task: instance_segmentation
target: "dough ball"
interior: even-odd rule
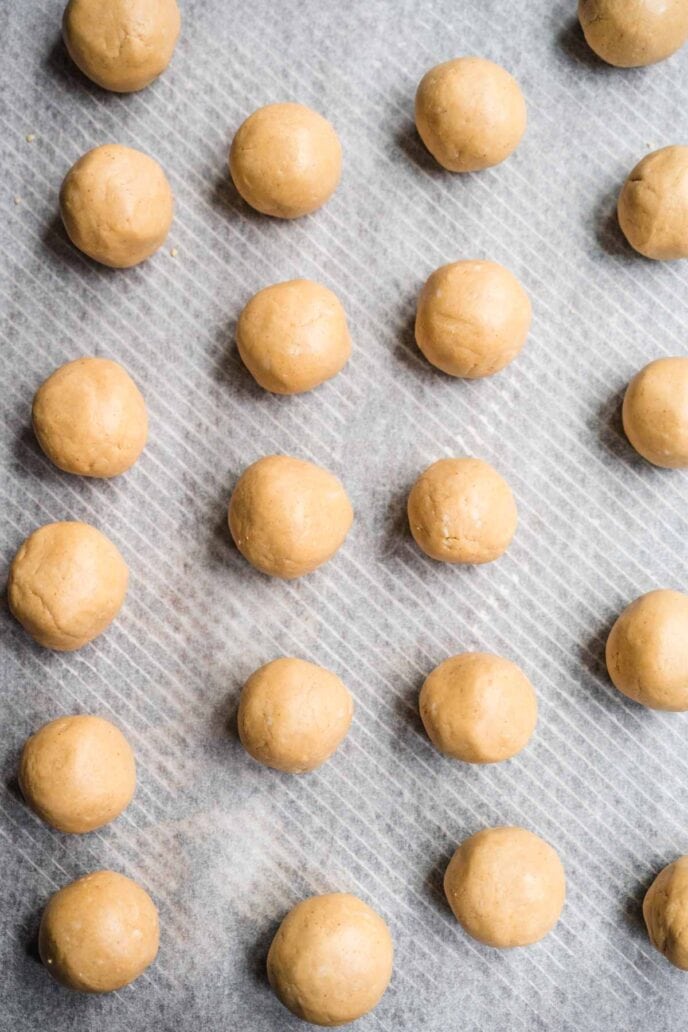
[[[26,802],[43,820],[60,831],[68,833],[85,833],[105,825],[121,814],[133,797],[136,783],[136,772],[134,756],[128,741],[117,727],[100,716],[79,715],[59,718],[46,724],[27,740],[22,751],[19,772],[19,783]]]
[[[426,731],[434,746],[440,751],[456,759],[471,763],[493,763],[509,759],[526,746],[535,728],[537,720],[537,699],[531,683],[515,663],[493,654],[467,652],[449,658],[435,668],[424,682],[420,695],[420,713]]]
[[[688,595],[672,590],[665,589],[652,591],[638,598],[623,611],[612,628],[606,644],[606,662],[610,678],[617,689],[636,702],[654,709],[677,711],[688,711]]]
[[[354,1021],[374,1008],[385,992],[391,978],[393,963],[393,943],[386,923],[373,909],[353,894],[333,893],[311,897],[295,906],[284,919],[273,940],[268,954],[267,967],[270,984],[281,1002],[298,1017],[320,1026],[335,1026]]]
[[[528,945],[537,942],[550,932],[557,922],[564,904],[566,889],[565,872],[555,849],[538,836],[521,827],[494,827],[477,833],[462,843],[454,854],[446,870],[444,881],[445,893],[456,918],[468,934],[486,945],[502,948]]]
[[[624,68],[649,65],[669,57],[683,45],[688,37],[688,4],[684,0],[604,0],[579,0],[578,15],[587,43],[596,54],[609,64]]]
[[[292,579],[311,572],[329,560],[344,542],[353,521],[353,510],[343,485],[333,474],[310,462],[284,455],[274,455],[260,459],[245,470],[236,485],[229,504],[228,517],[230,532],[239,551],[256,568],[269,575],[286,579]]]
[[[632,170],[621,191],[618,202],[618,215],[620,226],[630,245],[644,257],[660,260],[688,258],[688,146],[669,146],[647,155]]]
[[[354,707],[352,696],[341,680],[328,670],[298,658],[284,657],[268,663],[253,673],[242,690],[238,713],[238,731],[243,746],[253,758],[269,767],[295,774],[315,770],[331,756],[347,734],[352,720]]]
[[[86,76],[103,88],[123,93],[141,90],[154,80],[170,63],[180,30],[180,15],[176,0],[69,0],[63,16],[62,32],[66,47],[73,61]]]
[[[173,195],[163,170],[154,159],[135,149],[115,144],[107,144],[88,151],[74,164],[65,177],[60,193],[60,211],[66,231],[73,244],[94,260],[114,268],[127,268],[142,262],[158,250],[167,236],[173,218]]]
[[[39,950],[42,962],[56,981],[69,988],[90,993],[110,992],[121,988],[138,978],[157,956],[159,941],[158,911],[149,895],[134,881],[118,873],[101,869],[71,882],[53,895],[44,910],[39,931]]]
[[[10,611],[39,645],[60,651],[71,651],[81,648],[105,630],[120,610],[126,594],[128,579],[128,568],[118,549],[107,537],[91,525],[75,521],[50,523],[33,532],[20,547],[11,565],[8,582],[8,600]]]
[[[332,125],[322,116],[305,106],[297,103],[268,104],[257,110],[242,123],[232,142],[229,158],[230,172],[237,190],[246,202],[261,213],[281,218],[292,219],[312,212],[324,205],[337,187],[341,176],[342,154],[340,141]]]
[[[688,971],[688,856],[684,855],[664,868],[655,879],[645,895],[643,906],[643,914],[649,938],[653,946],[667,958],[674,966]]]
[[[655,360],[643,368],[631,381],[625,394],[622,413],[624,429],[630,442],[637,452],[654,465],[666,468],[688,468],[688,357],[675,357]]]
[[[32,414],[34,430],[42,450],[53,463],[64,471],[89,477],[114,477],[129,469],[139,456],[146,442],[148,426],[146,406],[142,395],[129,375],[118,363],[104,358],[90,357],[75,360],[62,365],[43,382],[34,396]]]
[[[271,392],[288,395],[308,391],[334,376],[341,370],[350,357],[351,342],[344,310],[336,295],[326,287],[307,279],[297,279],[266,287],[253,296],[241,312],[237,328],[237,342],[241,359],[260,386]]]
[[[437,461],[427,468],[415,482],[408,499],[408,516],[411,532],[418,546],[431,558],[449,563],[480,564],[495,560],[506,550],[515,533],[518,519],[516,505],[509,485],[487,462],[473,458],[447,459]]]
[[[452,172],[472,172],[496,165],[506,159],[517,147],[526,129],[527,115],[525,100],[516,80],[500,65],[480,57],[462,57],[435,66],[424,75],[418,87],[415,100],[415,119],[418,132],[424,144],[440,165]]]
[[[510,363],[523,347],[530,328],[532,313],[529,297],[516,277],[507,269],[494,261],[466,260],[445,265],[434,271],[425,283],[418,302],[415,327],[416,343],[429,362],[451,376],[473,379],[492,375]]]

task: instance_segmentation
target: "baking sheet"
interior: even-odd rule
[[[626,172],[649,149],[687,139],[688,51],[655,68],[622,73],[603,66],[585,49],[569,0],[433,0],[429,3],[357,0],[348,3],[186,0],[182,38],[171,68],[153,87],[128,97],[105,94],[76,73],[59,42],[60,1],[0,3],[2,33],[0,287],[2,353],[2,556],[5,569],[21,540],[40,523],[69,517],[91,521],[114,539],[132,569],[129,596],[120,618],[95,644],[68,656],[37,649],[6,613],[2,614],[2,796],[0,800],[0,1028],[9,1030],[294,1029],[304,1027],[271,996],[264,974],[266,948],[283,913],[306,894],[337,889],[358,892],[389,920],[398,952],[391,988],[360,1030],[683,1030],[688,980],[648,946],[640,916],[641,895],[660,867],[688,849],[686,716],[645,711],[613,691],[602,668],[605,634],[621,607],[653,586],[686,588],[688,479],[650,468],[634,456],[620,430],[619,401],[628,378],[652,357],[686,353],[687,286],[684,264],[650,264],[629,252],[613,219],[614,198]],[[231,487],[246,464],[275,451],[314,459],[342,476],[356,508],[355,528],[336,560],[301,582],[275,583],[252,571],[231,546],[224,514]],[[135,985],[102,999],[74,995],[54,985],[36,959],[35,936],[42,905],[56,887],[99,866],[116,868],[142,881],[161,908],[160,959]],[[528,949],[499,953],[470,941],[453,920],[440,891],[443,869],[457,842],[485,825],[522,823],[554,843],[566,865],[570,890],[561,922],[547,939]],[[418,289],[433,267],[463,257],[488,257],[508,265],[530,290],[535,314],[532,336],[518,362],[492,380],[469,384],[443,377],[425,364],[413,346],[412,319]],[[62,361],[90,352],[121,360],[145,391],[151,422],[150,444],[134,470],[112,482],[82,481],[54,470],[38,451],[30,429],[30,402],[37,384]],[[138,758],[139,790],[126,815],[101,832],[77,839],[48,830],[22,806],[14,779],[21,742],[46,719],[81,710],[113,718],[130,737]],[[177,197],[176,219],[166,248],[139,269],[116,273],[91,263],[69,247],[56,215],[62,175],[83,151],[107,140],[137,146],[162,161]],[[483,769],[452,763],[433,752],[418,723],[416,694],[428,670],[453,652],[478,648],[501,652],[522,664],[540,694],[540,724],[530,748],[509,763]],[[358,704],[351,735],[323,770],[298,779],[259,768],[239,748],[231,719],[241,685],[253,668],[280,654],[297,654],[334,669],[349,684]],[[342,137],[346,166],[340,190],[321,212],[289,225],[257,216],[236,197],[225,170],[228,145],[242,119],[263,102],[297,99],[327,114]],[[239,363],[232,337],[237,313],[258,287],[297,275],[321,280],[338,293],[349,315],[355,350],[347,371],[312,394],[286,400],[261,393]],[[462,178],[441,172],[421,147],[411,123],[414,87],[428,66],[466,52],[503,62],[520,80],[529,105],[529,131],[515,155],[497,169]],[[487,568],[447,569],[420,556],[405,527],[405,495],[419,471],[440,456],[474,453],[497,465],[515,488],[522,523],[509,554]]]

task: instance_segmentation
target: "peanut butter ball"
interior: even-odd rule
[[[646,893],[643,904],[643,914],[650,942],[661,953],[677,968],[688,971],[688,856],[684,855],[668,865],[659,873]]]
[[[617,209],[620,226],[629,244],[644,257],[657,260],[674,260],[688,257],[688,146],[668,146],[650,153],[637,164],[629,175],[620,193]]]
[[[688,468],[688,357],[674,357],[655,360],[643,368],[631,381],[625,394],[622,412],[624,429],[630,442],[637,452],[654,465],[666,468]]]
[[[623,68],[645,66],[664,60],[682,47],[688,37],[688,5],[685,0],[579,0],[578,15],[587,43],[598,56],[611,65]]]

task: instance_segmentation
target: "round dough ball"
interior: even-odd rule
[[[669,146],[653,152],[641,160],[630,173],[621,191],[618,202],[618,217],[621,228],[629,244],[638,252],[648,258],[658,260],[670,260],[688,257],[688,146]]]
[[[688,5],[685,0],[579,0],[578,15],[587,43],[598,56],[611,65],[623,68],[645,66],[665,59],[678,50],[688,38]]]
[[[489,60],[477,57],[462,57],[435,66],[424,75],[417,89],[415,101],[415,119],[418,132],[424,144],[439,164],[449,171],[472,172],[499,164],[515,150],[525,132],[527,121],[526,104],[518,83],[503,67]]]
[[[688,971],[688,856],[684,855],[664,868],[657,876],[648,890],[643,901],[643,914],[650,942],[661,953],[675,966]]]
[[[325,204],[337,187],[341,178],[342,154],[340,141],[331,123],[313,110],[299,103],[278,103],[264,106],[253,113],[242,123],[232,142],[229,158],[229,167],[236,189],[246,202],[261,213],[281,218],[292,219],[313,212]]]
[[[374,1008],[385,992],[391,978],[393,963],[393,943],[386,923],[374,910],[356,896],[342,892],[309,897],[294,907],[282,922],[271,944],[267,960],[268,977],[273,990],[284,1005],[298,1017],[320,1026],[335,1026],[354,1021]]]
[[[494,763],[509,759],[526,746],[535,728],[537,720],[537,699],[531,683],[515,663],[493,654],[467,652],[449,658],[435,668],[424,682],[420,695],[420,713],[426,731],[436,749],[452,757],[470,763]]]
[[[415,327],[417,345],[430,363],[451,376],[474,379],[492,375],[502,369],[513,360],[523,347],[530,328],[532,313],[529,297],[518,280],[508,269],[493,261],[465,260],[442,266],[433,272],[422,289],[418,302]]]
[[[48,523],[32,533],[23,543],[13,559],[8,580],[8,600],[10,611],[39,645],[60,651],[71,651],[81,648],[105,630],[120,610],[126,594],[128,579],[128,568],[116,546],[103,534],[91,525],[75,521]]]
[[[238,729],[242,745],[253,758],[269,767],[290,773],[302,773],[314,770],[331,756],[347,734],[352,720],[354,706],[351,694],[340,679],[328,670],[298,658],[284,657],[268,663],[253,673],[242,690],[238,713]]]
[[[638,598],[621,613],[611,630],[606,645],[606,662],[610,678],[617,689],[633,700],[650,708],[671,711],[688,711],[688,595],[673,590],[663,589],[652,591]]]
[[[243,362],[260,386],[274,393],[289,395],[308,391],[336,375],[348,361],[351,351],[351,342],[344,310],[336,295],[326,287],[306,279],[296,279],[266,287],[253,296],[241,312],[237,328],[238,349]]]
[[[413,486],[408,499],[408,516],[411,532],[418,546],[431,558],[449,563],[480,564],[495,560],[506,550],[515,533],[518,519],[516,505],[509,485],[491,465],[476,458],[449,458],[436,461],[422,473]]]
[[[68,884],[53,895],[44,909],[39,931],[39,952],[43,963],[56,981],[71,989],[92,993],[112,992],[137,979],[156,957],[159,944],[159,926],[157,909],[147,892],[134,881],[118,873],[102,870],[91,873]]]
[[[630,442],[637,452],[654,465],[666,468],[688,468],[688,357],[675,357],[655,360],[643,368],[631,381],[625,394],[622,412],[624,429]]]
[[[94,260],[114,268],[127,268],[140,263],[157,251],[166,239],[173,218],[173,195],[163,170],[154,159],[136,149],[114,144],[107,144],[88,151],[71,168],[64,179],[60,193],[60,212],[67,233],[73,244]]]
[[[35,394],[32,411],[33,426],[40,447],[50,460],[63,471],[90,477],[114,477],[129,469],[139,456],[146,442],[148,427],[146,406],[142,395],[130,376],[118,363],[104,358],[90,357],[75,360],[62,365],[45,380]]]
[[[87,77],[103,88],[123,93],[141,90],[153,81],[169,64],[179,35],[180,27],[180,15],[176,0],[69,0],[64,12],[62,28],[64,42],[72,60]]]
[[[237,483],[229,503],[228,518],[230,532],[239,551],[257,569],[269,575],[291,580],[311,572],[329,560],[344,542],[353,521],[353,510],[343,485],[333,474],[310,462],[284,455],[274,455],[260,459],[246,469]]]
[[[565,900],[566,888],[565,872],[555,849],[538,836],[521,827],[494,827],[477,833],[462,843],[453,855],[445,873],[444,886],[447,899],[456,918],[468,934],[486,945],[502,948],[528,945],[537,942],[549,933],[558,921]]]
[[[105,825],[121,814],[131,801],[135,790],[136,774],[134,755],[128,741],[117,727],[101,717],[84,715],[57,718],[46,724],[27,740],[22,751],[19,770],[19,784],[27,804],[46,822],[58,830],[67,833],[85,833]]]

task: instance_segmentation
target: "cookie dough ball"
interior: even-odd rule
[[[643,903],[643,914],[650,942],[661,953],[675,966],[688,971],[688,856],[684,855],[664,868],[655,879],[646,894]]]
[[[637,452],[654,465],[666,468],[688,468],[688,357],[675,357],[655,360],[643,368],[631,381],[625,394],[622,412],[624,429],[630,442]]]
[[[341,176],[342,152],[338,136],[330,122],[306,106],[295,103],[277,103],[264,106],[248,117],[239,128],[232,142],[229,158],[229,167],[236,189],[246,202],[261,213],[281,218],[292,219],[313,212],[325,204],[337,187]]]
[[[60,212],[67,233],[73,244],[92,259],[112,268],[127,268],[140,263],[157,251],[167,236],[173,218],[173,195],[163,170],[154,159],[136,149],[114,144],[106,144],[87,152],[72,166],[63,182],[60,193]]]
[[[518,519],[516,505],[509,484],[487,463],[476,458],[441,459],[427,468],[414,484],[408,499],[408,516],[411,532],[418,546],[431,558],[449,563],[480,564],[495,560],[506,550],[515,533]]]
[[[159,942],[159,926],[157,910],[149,895],[134,881],[118,873],[102,869],[82,877],[59,890],[50,899],[43,913],[39,931],[39,952],[43,963],[56,981],[71,989],[92,993],[110,992],[121,988],[138,978],[157,956]]]
[[[351,342],[344,310],[336,295],[326,287],[307,279],[297,279],[269,286],[259,291],[242,310],[237,327],[237,344],[243,362],[260,386],[274,393],[289,395],[308,391],[336,375],[348,361],[351,351]]]
[[[247,468],[238,481],[229,503],[228,520],[231,534],[238,549],[251,564],[264,573],[285,579],[292,579],[311,572],[329,560],[344,542],[353,521],[353,510],[343,485],[333,474],[310,462],[284,455],[272,455],[259,460]]]
[[[169,64],[179,35],[180,27],[180,15],[176,0],[69,0],[64,13],[62,27],[64,41],[71,58],[83,73],[94,82],[105,89],[123,93],[141,90],[153,81]]]
[[[48,524],[33,532],[20,547],[11,565],[8,582],[8,600],[10,611],[39,645],[60,651],[71,651],[81,648],[105,630],[120,610],[125,597],[128,581],[128,568],[118,549],[105,535],[89,524],[73,521]]]
[[[415,119],[418,132],[424,144],[440,165],[452,172],[472,172],[499,164],[516,149],[526,129],[527,115],[525,100],[517,82],[503,67],[489,60],[477,57],[463,57],[437,65],[425,74],[418,87],[415,100]]]
[[[617,689],[633,700],[650,708],[673,711],[688,711],[688,595],[673,590],[663,589],[650,592],[638,598],[623,611],[612,628],[606,644],[606,662],[610,678]]]
[[[648,258],[658,260],[680,259],[688,257],[688,146],[668,146],[646,156],[632,170],[621,191],[617,207],[620,226],[629,244],[638,252]]]
[[[293,908],[280,925],[268,952],[267,967],[270,984],[281,1002],[298,1017],[320,1026],[335,1026],[354,1021],[374,1008],[385,992],[391,978],[393,963],[393,943],[386,923],[374,910],[356,896],[342,892],[310,897]]]
[[[114,477],[129,469],[139,456],[146,442],[148,426],[146,406],[142,395],[129,375],[118,363],[105,358],[87,357],[66,363],[49,376],[38,389],[34,398],[32,412],[33,426],[41,449],[55,465],[66,472],[92,477]]]
[[[565,899],[566,888],[565,873],[557,852],[543,839],[521,827],[494,827],[477,833],[462,843],[456,851],[446,870],[444,884],[447,899],[456,918],[468,934],[486,945],[503,948],[529,945],[538,941],[548,934],[558,921]]]
[[[682,47],[688,37],[688,4],[684,0],[604,0],[579,0],[578,15],[587,43],[598,56],[611,65],[624,68],[649,65],[665,59]]]
[[[530,328],[532,313],[529,297],[518,280],[508,269],[493,261],[465,260],[442,266],[433,272],[426,282],[419,297],[415,326],[415,335],[418,346],[430,363],[451,376],[474,379],[492,375],[502,369],[513,360],[523,347]]]
[[[537,723],[537,699],[531,683],[515,663],[493,654],[468,652],[451,657],[435,668],[424,682],[419,699],[421,717],[426,731],[434,746],[440,751],[454,758],[471,763],[494,763],[508,759],[522,750],[527,744]]]
[[[101,717],[84,715],[57,718],[46,724],[26,741],[22,752],[19,770],[19,784],[27,804],[46,822],[58,830],[67,833],[86,833],[107,824],[124,811],[132,799],[136,783],[136,772],[134,756],[128,741],[117,727]]]

